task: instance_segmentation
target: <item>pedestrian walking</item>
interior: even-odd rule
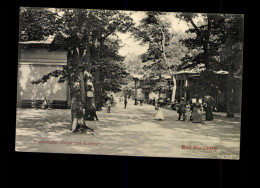
[[[180,121],[182,115],[183,117],[183,121],[185,121],[186,107],[186,103],[184,97],[182,97],[180,102],[179,105],[178,111],[177,111],[179,114],[178,120]]]
[[[158,109],[158,111],[155,116],[155,120],[164,120],[164,117],[162,109],[162,104],[159,102],[158,102],[155,109]]]
[[[204,107],[206,114],[205,112],[206,117],[206,121],[212,121],[213,119],[213,115],[212,110],[213,106],[209,103],[204,103]]]
[[[124,109],[126,109],[127,103],[127,98],[125,96],[124,103]]]
[[[114,98],[112,94],[110,97],[111,106],[112,106],[114,102]]]
[[[193,104],[192,118],[192,122],[195,123],[202,123],[201,107],[201,105],[198,101],[198,98],[196,101],[197,102]]]
[[[212,121],[214,119],[212,111],[215,106],[215,102],[214,98],[208,95],[204,96],[204,104],[203,106],[206,113],[205,112],[206,118],[207,121]]]

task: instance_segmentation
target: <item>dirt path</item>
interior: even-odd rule
[[[135,106],[133,101],[129,101],[127,109],[123,109],[123,103],[118,103],[116,108],[112,108],[111,113],[106,113],[106,110],[98,112],[99,121],[91,121],[86,122],[90,127],[95,129],[96,135],[71,135],[69,130],[70,120],[70,110],[52,110],[30,109],[17,109],[16,151],[42,152],[69,153],[101,154],[108,155],[154,156],[161,157],[209,158],[224,158],[235,159],[239,158],[240,134],[240,118],[228,118],[217,115],[213,121],[206,121],[202,124],[194,124],[188,121],[185,122],[177,121],[177,111],[163,110],[165,121],[154,120],[153,118],[156,112],[153,106],[145,104],[142,106]]]

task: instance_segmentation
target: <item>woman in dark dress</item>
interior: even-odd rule
[[[206,120],[208,121],[212,121],[213,120],[213,116],[212,109],[213,108],[211,104],[210,103],[206,103],[205,102],[204,107],[206,114]]]
[[[193,104],[192,118],[192,122],[195,123],[202,123],[201,107],[201,105],[198,101],[197,99],[196,103]]]
[[[182,115],[183,117],[183,121],[185,121],[186,107],[186,103],[184,98],[182,96],[181,101],[179,104],[179,108],[177,112],[178,113],[179,113],[178,121],[179,120],[180,121]]]

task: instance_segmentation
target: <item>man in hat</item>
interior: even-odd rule
[[[179,104],[179,108],[177,112],[179,113],[179,117],[178,120],[180,121],[182,114],[183,116],[183,121],[185,121],[186,106],[186,103],[184,97],[182,97],[180,103]]]

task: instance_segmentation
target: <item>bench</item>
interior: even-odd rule
[[[68,104],[67,101],[55,100],[53,100],[52,106],[53,110],[54,108],[59,109],[67,109],[68,108]]]
[[[42,100],[36,100],[35,103],[35,107],[38,108],[42,108],[42,105],[44,101]]]
[[[32,100],[21,100],[21,108],[33,108],[34,106],[34,101]]]
[[[21,108],[41,108],[42,107],[42,103],[45,101],[42,100],[21,100]]]

